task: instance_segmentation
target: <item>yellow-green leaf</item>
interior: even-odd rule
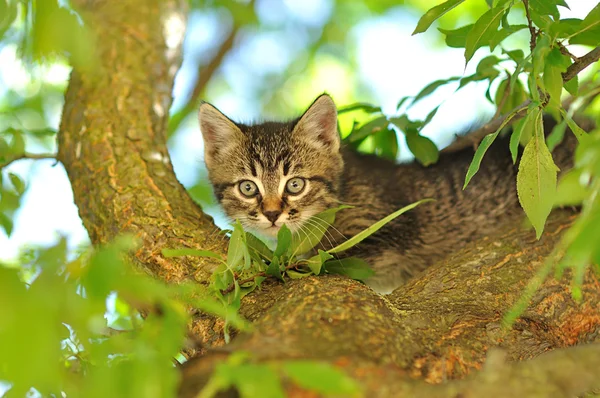
[[[386,224],[399,216],[423,203],[433,201],[433,199],[424,199],[406,206],[389,215],[378,221],[366,229],[339,245],[327,251],[327,252],[331,254],[339,252],[344,251],[354,246],[374,233],[384,226]]]
[[[485,43],[492,35],[496,33],[505,11],[505,6],[494,8],[489,10],[479,18],[467,35],[466,39],[464,56],[465,54],[466,63],[468,63],[481,43]]]
[[[544,139],[542,118],[538,118],[539,122],[537,123],[536,130],[532,138],[525,148],[523,155],[520,162],[517,177],[517,189],[519,201],[525,212],[528,218],[536,230],[536,237],[539,239],[543,231],[546,220],[553,206],[556,192],[557,178],[557,168],[547,147]]]
[[[428,10],[420,19],[415,29],[412,34],[413,35],[424,32],[430,27],[433,22],[442,16],[466,0],[449,0],[445,2]]]

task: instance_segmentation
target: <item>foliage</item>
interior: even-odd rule
[[[218,364],[211,378],[199,394],[199,398],[209,398],[214,396],[220,391],[225,391],[234,385],[242,398],[249,398],[261,396],[272,398],[285,398],[282,381],[290,381],[307,390],[328,396],[343,396],[352,397],[361,396],[360,388],[355,381],[329,363],[312,361],[292,360],[281,362],[272,361],[255,363],[247,352],[236,352],[225,361]]]
[[[354,279],[363,281],[374,274],[365,261],[355,257],[335,258],[335,254],[348,250],[370,236],[392,220],[430,199],[426,199],[406,206],[391,214],[344,242],[325,251],[318,249],[315,255],[314,249],[327,234],[327,230],[334,222],[335,213],[348,207],[346,206],[329,209],[313,217],[311,223],[302,227],[299,231],[292,233],[284,224],[278,232],[276,249],[272,250],[262,241],[251,233],[244,231],[240,223],[236,222],[230,237],[226,258],[215,252],[184,249],[163,249],[162,253],[165,257],[184,256],[199,256],[215,258],[220,261],[220,265],[213,273],[210,289],[225,308],[225,339],[229,341],[229,326],[233,319],[237,319],[242,298],[261,285],[266,278],[271,277],[284,281],[285,277],[296,279],[313,275],[332,274],[346,275]],[[313,251],[313,257],[306,256]]]
[[[71,261],[68,260],[67,248],[64,239],[52,247],[31,253],[20,268],[0,266],[0,300],[3,310],[0,320],[0,379],[12,383],[7,396],[22,397],[32,388],[45,396],[58,395],[95,397],[108,396],[121,397],[142,395],[152,397],[173,396],[178,382],[178,374],[172,362],[184,343],[187,314],[183,305],[195,304],[200,299],[186,286],[170,288],[152,278],[135,273],[123,258],[124,250],[133,249],[133,240],[123,238],[107,246],[84,254]],[[109,321],[106,315],[108,298],[114,302],[113,320]],[[133,307],[144,309],[147,315],[144,321]]]

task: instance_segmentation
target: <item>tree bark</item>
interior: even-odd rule
[[[556,352],[550,359],[558,366],[572,366],[554,383],[548,376],[556,376],[548,358],[521,364],[489,364],[496,373],[482,372],[463,382],[430,386],[418,380],[437,383],[460,378],[481,369],[491,348],[500,347],[510,361],[534,358],[549,350],[597,340],[600,327],[600,289],[597,279],[588,274],[583,287],[584,303],[576,304],[570,296],[569,278],[546,281],[513,328],[502,328],[502,316],[513,304],[575,216],[565,210],[552,216],[542,240],[536,242],[532,231],[517,227],[520,220],[510,220],[498,228],[498,234],[473,242],[385,298],[358,282],[335,276],[305,278],[284,283],[268,281],[242,301],[241,313],[256,325],[253,333],[238,335],[231,344],[223,348],[223,322],[202,314],[195,315],[189,331],[203,344],[202,356],[183,366],[182,396],[194,396],[217,362],[236,349],[249,350],[256,361],[280,361],[291,358],[307,358],[328,361],[342,367],[361,383],[367,396],[425,395],[429,396],[484,395],[488,385],[499,386],[518,395],[534,388],[543,396],[573,394],[599,387],[597,380],[580,370],[599,366],[598,346],[590,346],[590,351]],[[161,249],[186,247],[225,252],[226,241],[212,222],[190,198],[174,175],[166,145],[166,126],[174,73],[179,63],[179,49],[167,47],[163,33],[168,18],[185,17],[183,4],[176,0],[149,0],[105,1],[73,0],[97,39],[98,67],[94,76],[73,71],[66,96],[59,138],[59,158],[67,171],[80,215],[94,245],[104,243],[123,233],[133,233],[142,243],[133,256],[137,264],[158,278],[173,283],[191,279],[207,285],[214,262],[203,258],[164,258]],[[527,390],[517,390],[516,382]]]

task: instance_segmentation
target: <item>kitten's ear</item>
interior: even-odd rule
[[[337,110],[335,105],[330,96],[326,94],[321,94],[313,103],[300,118],[293,130],[293,134],[312,145],[335,152],[339,151],[340,145],[340,137],[337,128]]]
[[[205,162],[208,168],[216,155],[220,153],[226,153],[230,149],[237,145],[244,135],[239,128],[228,118],[216,108],[209,103],[203,102],[200,107],[198,116],[199,118],[201,132],[204,140],[205,156]]]

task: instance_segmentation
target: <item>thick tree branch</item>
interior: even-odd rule
[[[464,136],[460,136],[450,145],[441,151],[447,153],[456,152],[468,147],[477,146],[485,136],[494,132],[501,126],[511,112],[507,114],[496,117],[478,129]],[[574,78],[577,74],[590,65],[600,59],[600,47],[598,47],[578,59],[563,73],[563,82],[567,82]],[[508,124],[510,125],[517,121],[526,114],[526,111],[521,111],[516,114]],[[532,102],[528,99],[513,109],[516,110],[526,107]]]
[[[8,166],[14,162],[25,159],[41,160],[42,159],[53,159],[57,161],[56,154],[42,154],[28,153],[24,153],[15,157],[11,158],[4,162],[0,162],[0,169]]]
[[[163,248],[189,247],[223,251],[227,242],[211,221],[191,199],[174,175],[166,144],[166,125],[170,103],[174,73],[180,61],[180,48],[168,48],[163,34],[165,21],[176,19],[185,22],[185,1],[141,0],[91,2],[80,0],[74,2],[97,38],[97,70],[92,74],[73,70],[67,91],[58,139],[59,145],[58,159],[63,163],[70,179],[79,213],[93,243],[104,243],[123,233],[132,233],[141,239],[142,245],[134,255],[139,264],[164,280],[175,282],[190,278],[206,283],[215,264],[209,259],[197,258],[169,259],[160,254]]]
[[[574,214],[565,211],[555,213],[551,218],[541,241],[536,241],[530,230],[518,227],[520,218],[507,219],[505,225],[499,225],[497,234],[473,242],[386,297],[377,295],[364,285],[341,277],[314,277],[282,283],[269,281],[242,301],[241,313],[254,323],[255,332],[237,336],[226,350],[197,359],[184,366],[182,390],[184,396],[198,390],[206,380],[217,360],[233,350],[249,351],[256,361],[276,361],[290,359],[309,359],[326,361],[347,367],[352,376],[360,380],[367,390],[365,396],[397,396],[396,388],[408,388],[408,378],[424,379],[430,383],[440,383],[449,379],[458,379],[481,369],[490,348],[499,347],[505,350],[507,360],[512,361],[534,358],[548,350],[597,340],[600,324],[600,285],[590,272],[583,285],[584,303],[578,304],[571,298],[570,277],[557,281],[549,278],[534,296],[529,307],[512,328],[502,328],[502,317],[521,295],[525,286],[573,220]],[[390,375],[385,380],[377,379],[382,374]]]
[[[434,385],[410,378],[407,374],[392,366],[379,366],[371,363],[358,366],[344,358],[340,358],[336,361],[337,365],[367,388],[366,397],[426,397],[430,398],[481,397],[509,398],[516,397],[557,398],[569,398],[582,395],[600,388],[600,379],[597,374],[597,370],[600,365],[600,343],[591,345],[566,348],[543,354],[537,358],[518,363],[505,361],[505,352],[495,349],[489,354],[481,371],[463,380]],[[184,380],[179,396],[183,398],[196,397],[199,390],[208,379],[214,365],[227,357],[227,353],[214,353],[203,361],[198,361],[184,367]],[[296,386],[286,385],[289,395],[300,392]]]

